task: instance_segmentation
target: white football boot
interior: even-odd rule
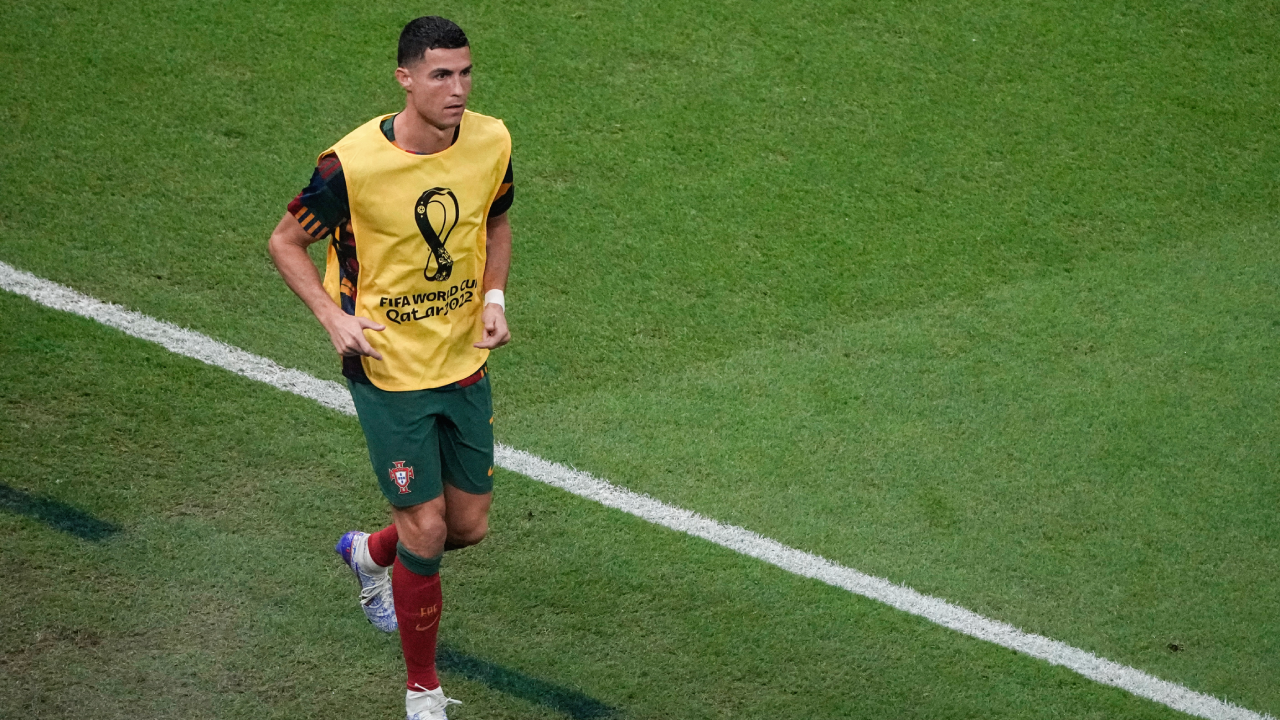
[[[461,701],[445,696],[441,687],[431,690],[408,690],[406,694],[406,720],[447,720],[446,709],[449,705],[461,705]]]
[[[379,630],[390,633],[395,632],[398,628],[395,612],[389,568],[382,567],[373,562],[368,550],[368,534],[360,531],[350,531],[345,533],[335,546],[335,550],[354,573],[361,587],[360,602],[367,619]]]

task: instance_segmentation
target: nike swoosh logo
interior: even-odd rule
[[[437,618],[435,621],[425,626],[420,625],[416,625],[415,628],[418,631],[425,631],[430,629],[438,624],[439,619]]]

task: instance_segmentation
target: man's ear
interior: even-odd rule
[[[413,80],[409,71],[402,67],[398,67],[395,71],[395,76],[397,81],[405,91],[410,91],[413,84]]]

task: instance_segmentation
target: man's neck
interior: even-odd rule
[[[395,144],[407,151],[419,154],[434,154],[449,148],[454,139],[456,127],[439,128],[429,123],[411,108],[407,108],[394,118],[394,126]]]

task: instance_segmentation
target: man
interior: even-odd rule
[[[313,312],[338,350],[383,494],[391,502],[393,523],[376,533],[347,532],[335,547],[361,584],[360,601],[370,622],[383,631],[399,630],[408,675],[406,705],[409,720],[445,720],[445,705],[458,702],[445,697],[435,671],[436,639],[442,605],[438,569],[443,551],[477,544],[486,535],[493,476],[492,406],[486,364],[489,351],[509,341],[503,296],[510,262],[511,232],[507,215],[513,196],[510,137],[502,121],[465,110],[473,72],[468,41],[458,25],[437,16],[410,21],[400,35],[395,77],[407,94],[404,111],[365,123],[321,155],[309,186],[294,199],[270,238],[270,253],[285,281]],[[320,239],[329,239],[327,270],[322,282],[305,249]]]

